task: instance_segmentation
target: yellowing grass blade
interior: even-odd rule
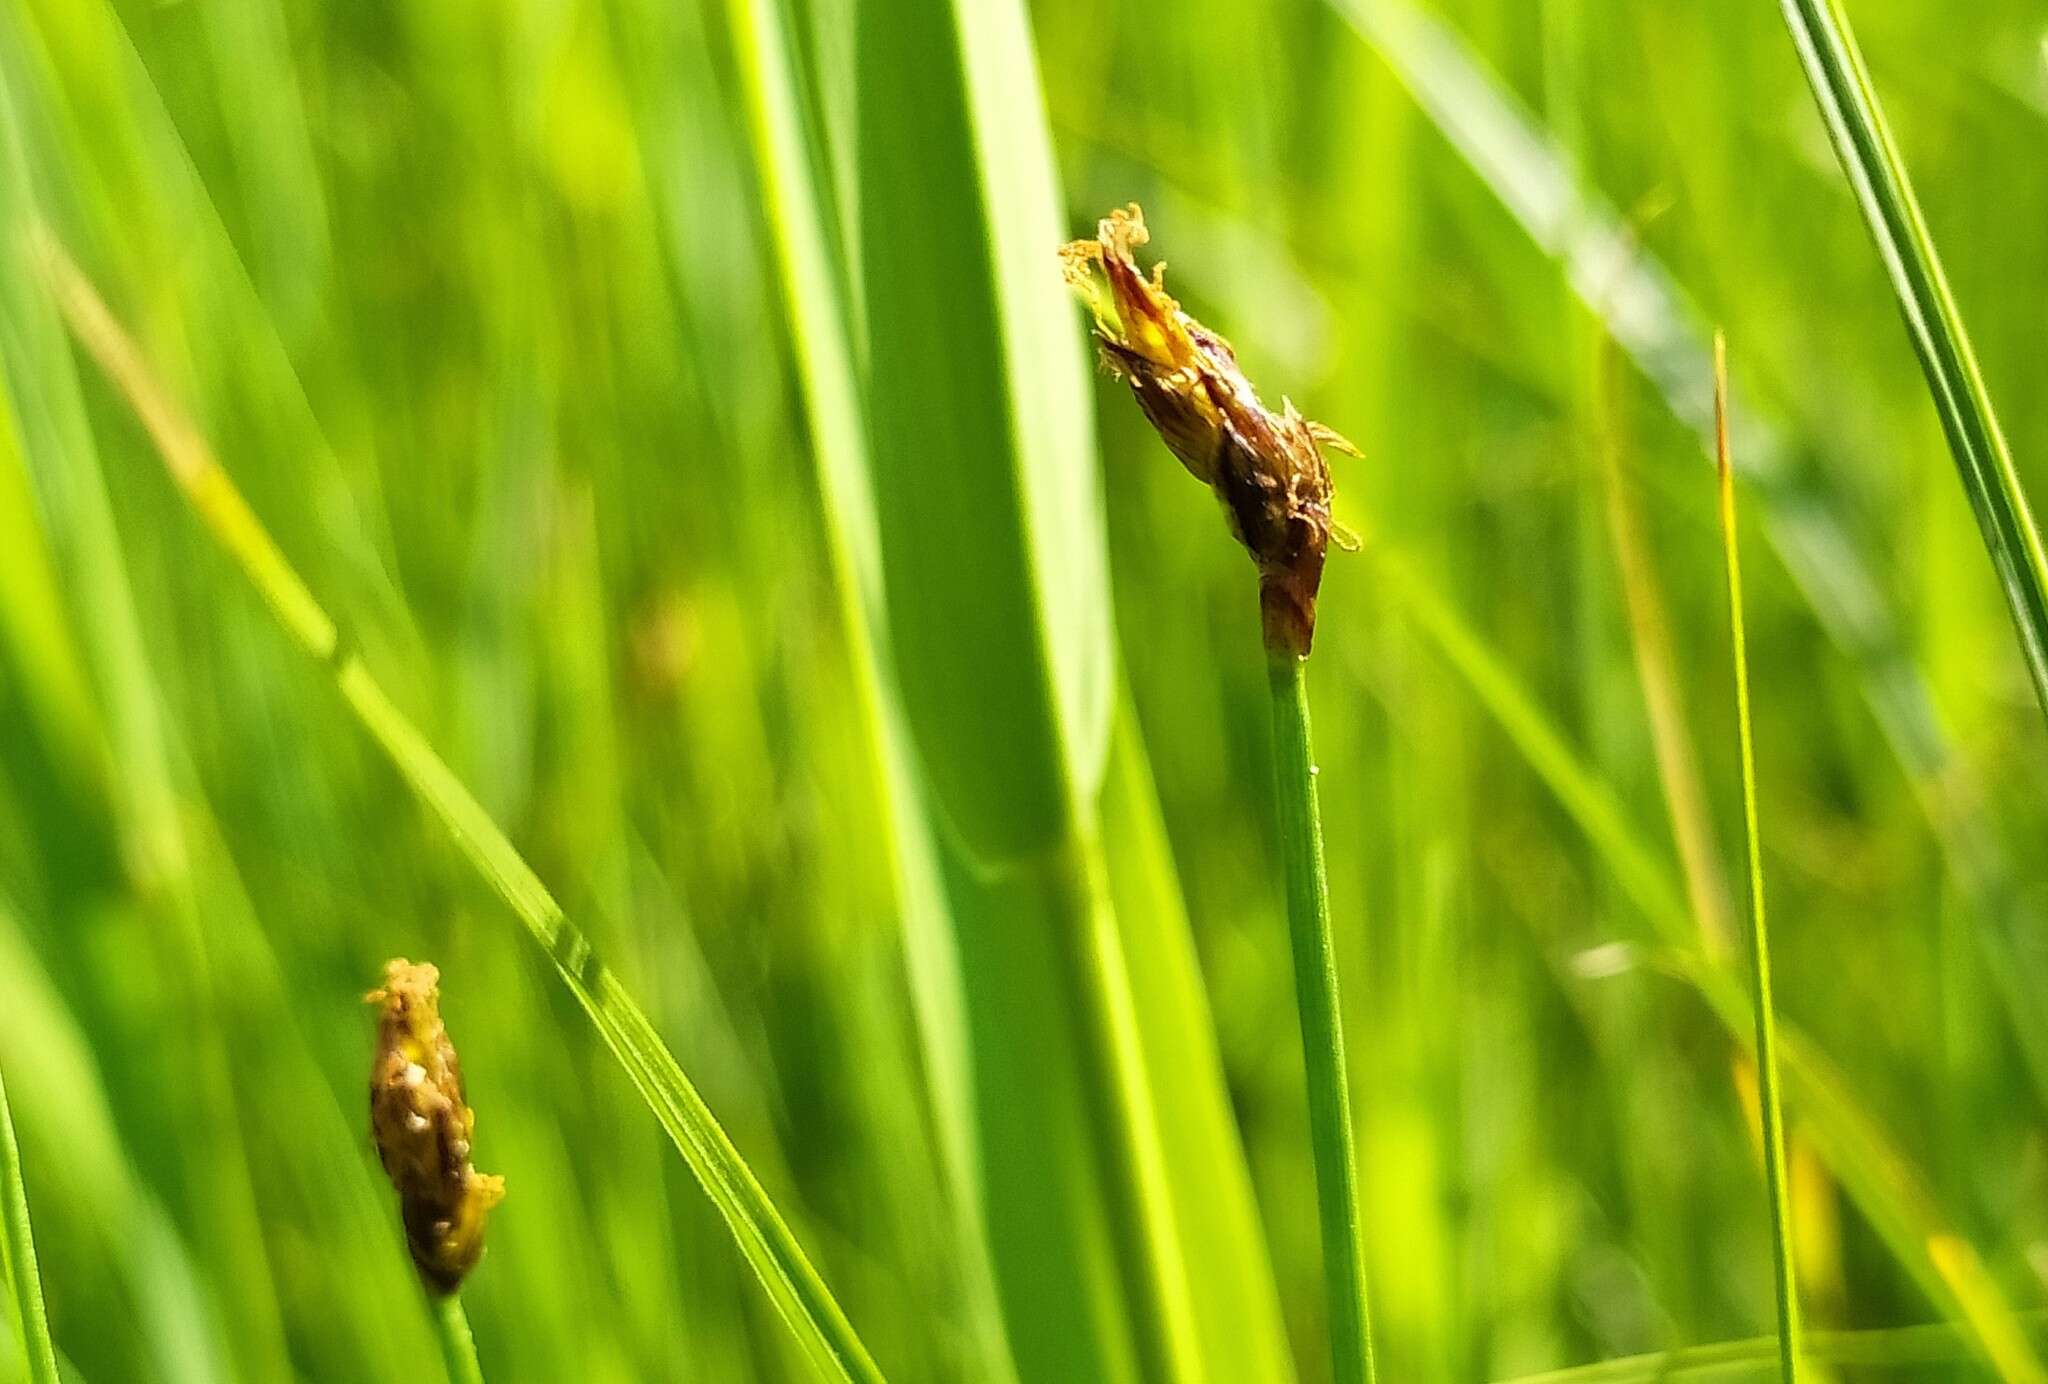
[[[63,250],[45,236],[39,247],[57,300],[74,333],[146,426],[172,478],[216,541],[242,568],[295,643],[328,668],[345,702],[423,802],[545,953],[712,1200],[779,1312],[821,1376],[861,1384],[880,1384],[883,1376],[785,1222],[652,1025],[499,827],[389,697],[272,540],[195,428],[157,383],[134,344]]]

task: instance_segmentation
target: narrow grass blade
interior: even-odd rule
[[[28,1377],[33,1384],[58,1384],[59,1377],[56,1352],[50,1333],[35,1250],[28,1201],[12,1116],[7,1100],[4,1078],[0,1078],[0,1217],[4,1217],[4,1227],[0,1227],[0,1251],[4,1251],[4,1266],[11,1286],[13,1314],[28,1363]]]
[[[434,1316],[451,1384],[485,1384],[468,1318],[458,1294],[447,1294],[434,1303]]]
[[[1777,1337],[1758,1337],[1740,1340],[1722,1341],[1612,1359],[1516,1377],[1501,1384],[1656,1384],[1668,1380],[1711,1377],[1725,1380],[1761,1378],[1777,1358],[1779,1343]],[[1804,1351],[1811,1360],[1831,1366],[1891,1372],[1941,1367],[1947,1371],[1967,1367],[1970,1357],[1966,1342],[1950,1324],[1933,1323],[1851,1331],[1817,1331],[1806,1334]]]
[[[171,478],[218,543],[239,564],[292,639],[330,671],[344,700],[395,767],[541,947],[711,1198],[778,1310],[815,1367],[827,1377],[868,1384],[883,1377],[781,1216],[645,1016],[508,839],[382,688],[262,526],[195,428],[157,383],[136,347],[62,249],[46,237],[40,246],[55,296],[72,330],[136,413],[159,450]]]
[[[1349,1089],[1307,699],[1304,658],[1276,657],[1269,661],[1277,803],[1308,1098],[1334,1381],[1355,1384],[1375,1378]]]
[[[2048,716],[2048,558],[1978,366],[1970,340],[1850,26],[1838,0],[1782,0],[1783,13],[1831,139],[1885,266],[1968,498],[2008,602],[2025,660],[2044,713]]]
[[[1735,501],[1726,425],[1727,389],[1724,340],[1717,335],[1714,352],[1718,471],[1718,505],[1728,588],[1751,907],[1749,934],[1755,1020],[1755,1046],[1764,1161],[1772,1227],[1773,1265],[1779,1315],[1779,1335],[1784,1379],[1790,1384],[1802,1376],[1799,1360],[1800,1317],[1787,1180],[1783,1116],[1780,1099],[1768,931],[1758,815],[1751,702]]]
[[[1733,1041],[1747,1047],[1755,1042],[1755,1015],[1741,983],[1731,972],[1706,960],[1683,890],[1665,861],[1637,835],[1614,789],[1585,765],[1543,708],[1453,607],[1387,542],[1368,540],[1381,590],[1409,617],[1478,699],[1602,857],[1678,975],[1695,988]],[[2014,1311],[1973,1246],[1959,1235],[1919,1173],[1856,1099],[1841,1074],[1791,1028],[1778,1033],[1788,1102],[1804,1116],[1803,1131],[1903,1268],[1942,1313],[1966,1329],[1974,1349],[2009,1378],[2035,1384],[2048,1378]]]

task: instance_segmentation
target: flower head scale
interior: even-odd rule
[[[1150,240],[1140,209],[1135,203],[1100,220],[1096,239],[1071,242],[1061,252],[1067,282],[1090,304],[1101,361],[1111,373],[1127,382],[1145,415],[1183,466],[1219,496],[1236,538],[1249,550],[1260,572],[1262,620],[1267,647],[1276,653],[1305,657],[1312,643],[1318,589],[1333,526],[1330,514],[1331,478],[1319,448],[1326,446],[1356,455],[1358,450],[1335,431],[1302,417],[1285,398],[1278,414],[1264,407],[1240,369],[1230,343],[1189,316],[1163,288],[1164,263],[1156,263],[1149,279],[1140,273],[1131,251]]]
[[[503,1178],[477,1172],[470,1160],[475,1118],[465,1099],[458,1059],[438,1012],[438,969],[396,958],[386,964],[385,985],[367,994],[366,1001],[382,1006],[370,1090],[371,1129],[383,1165],[398,1193],[409,1249],[424,1282],[433,1293],[452,1294],[482,1255],[485,1216],[504,1196]]]

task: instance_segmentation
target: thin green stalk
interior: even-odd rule
[[[1354,1384],[1375,1379],[1361,1220],[1341,1016],[1307,702],[1304,659],[1277,653],[1270,660],[1276,791],[1308,1097],[1335,1384]]]
[[[1759,1100],[1767,1187],[1773,1234],[1773,1267],[1779,1311],[1780,1353],[1784,1379],[1791,1384],[1801,1377],[1798,1348],[1800,1330],[1779,1084],[1764,884],[1761,864],[1751,706],[1737,526],[1727,427],[1727,389],[1724,339],[1717,333],[1714,345],[1714,384],[1716,413],[1719,516],[1727,576],[1752,914],[1749,935],[1755,992],[1754,1005]]]
[[[52,291],[72,331],[147,429],[173,482],[220,547],[239,565],[290,637],[328,671],[341,697],[423,803],[542,950],[697,1178],[797,1342],[821,1376],[851,1384],[881,1384],[883,1376],[791,1229],[646,1015],[490,815],[393,701],[271,537],[193,423],[157,381],[135,344],[61,246],[45,231],[39,245]]]
[[[0,1238],[0,1253],[12,1288],[18,1327],[28,1364],[28,1377],[32,1384],[58,1384],[60,1376],[42,1294],[20,1157],[4,1083],[0,1078],[0,1219],[4,1219],[4,1238]]]
[[[1834,147],[1884,263],[1956,465],[2011,612],[2021,649],[2044,713],[2048,713],[2048,555],[1988,393],[1961,315],[1850,25],[1837,0],[1782,0],[1781,8]]]
[[[450,1293],[437,1298],[433,1305],[433,1316],[451,1384],[485,1384],[469,1322],[459,1294]]]

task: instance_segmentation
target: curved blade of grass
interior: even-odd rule
[[[28,1376],[33,1384],[58,1384],[59,1377],[56,1352],[51,1338],[33,1239],[29,1207],[11,1111],[7,1101],[4,1077],[0,1077],[0,1221],[0,1268],[4,1268],[11,1286],[13,1315],[28,1363]]]
[[[1780,1096],[1768,931],[1758,815],[1751,700],[1735,499],[1726,425],[1727,389],[1724,340],[1717,334],[1714,349],[1718,506],[1728,590],[1751,906],[1749,934],[1755,1020],[1754,1037],[1766,1181],[1772,1226],[1773,1260],[1783,1378],[1789,1384],[1802,1378],[1799,1353],[1800,1317],[1787,1182],[1784,1127]]]
[[[1960,476],[2012,614],[2019,642],[2044,714],[2048,716],[2048,558],[1931,237],[1845,14],[1836,0],[1783,0],[1782,11],[1831,139],[1886,269]]]
[[[543,950],[705,1189],[787,1325],[821,1375],[860,1384],[877,1384],[883,1377],[792,1233],[651,1024],[496,824],[389,697],[275,544],[191,423],[158,385],[135,346],[61,247],[45,236],[39,244],[55,297],[75,335],[138,415],[177,486],[217,542],[239,564],[295,643],[329,669],[344,700],[400,773]]]
[[[1739,979],[1706,959],[1681,887],[1667,863],[1637,835],[1615,791],[1584,764],[1551,718],[1463,618],[1402,556],[1377,539],[1367,540],[1381,590],[1396,603],[1470,689],[1606,862],[1616,881],[1647,922],[1682,978],[1695,988],[1732,1040],[1748,1048],[1755,1041],[1755,1014]],[[1902,1267],[1941,1312],[1965,1328],[1975,1350],[2010,1379],[2048,1381],[2048,1376],[2011,1307],[1973,1246],[1954,1229],[1917,1170],[1855,1098],[1841,1075],[1792,1028],[1778,1032],[1789,1104],[1805,1118],[1802,1129]]]

